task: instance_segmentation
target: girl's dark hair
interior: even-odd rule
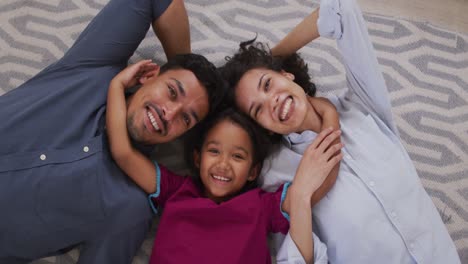
[[[184,147],[185,160],[191,171],[193,181],[203,190],[203,185],[200,178],[199,168],[197,168],[193,157],[194,151],[200,153],[208,133],[211,129],[222,121],[227,120],[245,130],[251,140],[253,153],[252,154],[252,168],[258,165],[260,169],[263,163],[263,161],[271,151],[273,146],[272,143],[267,135],[267,130],[266,130],[257,124],[249,117],[231,108],[228,108],[213,116],[209,117],[195,128],[190,131],[188,135],[184,138],[185,142]],[[250,181],[241,189],[240,193],[242,193],[252,189],[258,187],[257,180],[256,178],[254,181]]]
[[[311,96],[315,96],[316,90],[315,84],[311,82],[307,65],[297,52],[286,57],[273,56],[267,44],[260,42],[256,42],[256,38],[240,43],[239,51],[231,57],[226,57],[226,64],[220,68],[221,74],[229,84],[229,100],[235,103],[234,90],[243,75],[249,70],[259,68],[264,68],[279,72],[282,70],[291,73],[295,76],[294,81],[296,83],[304,89],[305,93]]]

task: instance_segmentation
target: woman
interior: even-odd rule
[[[354,0],[329,0],[321,2],[321,7],[306,18],[271,51],[274,56],[288,56],[320,35],[335,38],[343,57],[347,74],[348,91],[342,96],[329,96],[340,115],[341,139],[345,146],[342,150],[344,157],[341,162],[336,182],[327,194],[313,207],[313,217],[317,233],[324,245],[315,237],[315,262],[348,263],[460,263],[455,247],[432,201],[425,191],[410,158],[400,141],[397,128],[392,118],[388,92],[369,38],[362,15]],[[289,63],[283,63],[280,69],[271,65],[278,65],[277,58],[253,45],[242,49],[229,60],[223,70],[225,76],[234,88],[235,100],[238,107],[267,129],[284,136],[282,149],[270,159],[270,164],[263,172],[263,188],[270,189],[292,178],[303,152],[320,130],[323,117],[311,107],[310,98],[294,80],[301,71],[290,70]],[[294,243],[287,236],[278,255],[278,261],[287,261],[294,252]],[[264,64],[258,62],[263,55],[269,57]]]

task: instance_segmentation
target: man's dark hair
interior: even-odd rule
[[[188,165],[191,171],[192,178],[197,185],[203,190],[203,186],[200,177],[199,170],[196,166],[193,157],[194,151],[200,153],[208,133],[211,129],[222,121],[227,120],[238,126],[247,132],[251,141],[253,153],[251,153],[252,157],[252,168],[258,165],[261,170],[263,162],[274,146],[267,136],[267,130],[263,128],[253,121],[250,117],[231,108],[227,108],[213,116],[200,123],[200,125],[185,138],[185,143],[184,148],[186,164]],[[242,193],[252,189],[258,187],[257,178],[253,181],[249,182],[241,189],[240,193]]]
[[[294,81],[295,82],[304,89],[305,93],[310,96],[315,96],[316,90],[315,84],[311,82],[307,65],[297,52],[285,57],[273,56],[267,44],[256,42],[256,38],[240,43],[239,51],[231,57],[226,57],[226,64],[220,68],[221,74],[226,80],[229,86],[229,99],[234,101],[234,90],[240,80],[247,71],[258,68],[264,68],[279,72],[282,70],[291,73],[295,76]]]
[[[169,59],[168,62],[161,67],[160,72],[161,74],[169,70],[184,69],[191,71],[205,88],[208,94],[209,106],[209,114],[216,112],[222,101],[227,89],[227,84],[216,67],[203,56],[198,54],[188,53],[190,54],[179,54]]]

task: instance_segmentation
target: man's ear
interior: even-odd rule
[[[281,70],[281,74],[292,81],[294,81],[295,77],[294,74],[287,72],[283,70]]]
[[[139,82],[142,84],[146,83],[149,80],[153,78],[158,76],[160,72],[160,68],[159,65],[155,65],[158,67],[153,68],[155,69],[149,71],[145,73],[139,78]]]
[[[258,176],[260,172],[261,168],[261,166],[257,164],[257,165],[251,168],[249,174],[249,176],[247,178],[248,181],[254,181]]]
[[[193,153],[193,158],[194,164],[196,168],[200,169],[200,153],[196,150],[194,150]]]

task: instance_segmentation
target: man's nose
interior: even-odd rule
[[[169,102],[163,110],[163,115],[165,120],[170,121],[172,120],[181,112],[182,108],[182,103],[178,102]]]

